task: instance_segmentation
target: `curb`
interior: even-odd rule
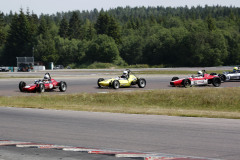
[[[36,143],[28,142],[14,141],[4,140],[0,140],[0,146],[14,146],[24,148],[30,148],[49,149],[57,149],[65,151],[85,152],[89,153],[90,154],[97,154],[112,155],[119,158],[141,158],[144,160],[221,160],[219,159],[213,159],[209,158],[197,157],[187,156],[170,154],[158,153],[151,153],[133,152],[118,150],[100,149],[92,148],[78,147],[59,145],[48,144]]]
[[[28,148],[37,148],[47,146],[53,146],[50,144],[42,144],[34,143],[31,143],[27,144],[17,144],[16,147],[25,148],[23,147]]]
[[[0,146],[8,146],[12,145],[15,146],[13,145],[24,144],[28,144],[32,142],[24,142],[14,141],[4,140],[0,140]]]
[[[167,157],[148,157],[143,160],[205,160],[207,159],[202,159],[196,158],[198,159],[194,158],[183,158],[185,157],[181,158]]]

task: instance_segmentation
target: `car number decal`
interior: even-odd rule
[[[207,81],[205,80],[198,80],[194,81],[194,84],[197,85],[200,84],[198,85],[207,84]]]
[[[53,84],[49,84],[49,88],[52,89],[53,88]]]

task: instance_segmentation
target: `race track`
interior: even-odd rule
[[[59,81],[63,80],[67,82],[68,88],[65,93],[61,93],[57,90],[53,92],[48,92],[48,94],[65,94],[78,93],[82,93],[86,92],[87,93],[110,92],[128,91],[141,90],[164,89],[177,89],[174,87],[169,87],[169,83],[173,75],[168,75],[144,74],[139,76],[146,79],[147,83],[146,87],[144,89],[140,89],[137,85],[129,88],[121,88],[117,90],[110,88],[98,88],[97,83],[98,78],[108,78],[117,76],[117,74],[108,75],[112,72],[108,72],[101,73],[93,72],[95,73],[89,72],[72,72],[62,71],[54,72],[54,70],[51,74],[52,78],[53,78]],[[37,93],[21,93],[18,88],[19,81],[24,81],[28,84],[33,83],[35,79],[40,79],[38,78],[15,78],[5,79],[3,77],[0,81],[0,96],[12,96],[33,95]],[[44,72],[37,73],[33,72],[34,73],[9,73],[15,76],[30,77],[35,76],[43,77]],[[221,87],[240,87],[240,82],[236,81],[234,82],[230,82],[222,83]],[[188,75],[177,75],[180,77],[185,77]],[[214,86],[210,85],[209,86],[203,86],[207,88]],[[179,89],[184,89],[183,87]]]
[[[174,154],[221,159],[234,160],[239,159],[240,155],[240,120],[204,118],[176,117],[149,115],[118,114],[106,113],[82,112],[31,109],[9,108],[0,107],[0,140],[9,140],[28,141],[37,143],[54,144],[81,147],[89,147],[114,150],[119,149],[133,151]]]
[[[65,111],[46,110],[11,108],[0,107],[0,140],[11,140],[26,141],[49,144],[69,145],[79,147],[90,147],[106,149],[118,149],[135,151],[161,153],[177,155],[183,155],[233,160],[240,158],[240,120],[223,119],[174,117],[164,116],[140,115],[118,114]],[[48,95],[61,94],[84,93],[115,92],[140,90],[167,89],[186,89],[181,87],[170,87],[169,82],[173,76],[171,75],[158,75],[144,74],[139,76],[146,79],[148,85],[143,89],[141,89],[136,86],[129,88],[121,88],[117,90],[110,88],[97,88],[97,78],[108,78],[117,76],[99,72],[73,72],[59,71],[57,72],[51,72],[52,78],[59,81],[63,80],[67,82],[68,86],[67,91],[63,93],[58,91],[43,93]],[[32,83],[36,78],[2,78],[0,81],[0,96],[29,96],[39,94],[37,93],[21,93],[18,88],[18,83],[23,80],[27,83]],[[36,73],[8,73],[16,76],[37,76],[42,77],[44,72]],[[240,81],[222,83],[221,87],[240,87]],[[213,88],[213,86],[209,85],[201,88]],[[91,156],[85,159],[91,159]],[[54,155],[52,152],[48,154]]]

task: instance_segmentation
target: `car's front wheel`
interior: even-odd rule
[[[118,89],[120,86],[120,84],[118,80],[114,80],[112,84],[112,86],[114,89]]]
[[[62,92],[65,92],[67,88],[67,86],[66,82],[62,81],[61,81],[59,86],[59,90]]]
[[[139,88],[144,88],[146,85],[146,80],[144,78],[140,78],[139,80],[138,78],[138,84]]]
[[[45,88],[44,84],[41,83],[41,85],[40,83],[37,89],[37,92],[41,93],[45,92]]]
[[[221,79],[218,77],[214,77],[212,81],[213,86],[218,87],[221,85]]]

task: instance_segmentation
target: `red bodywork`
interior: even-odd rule
[[[43,82],[44,86],[45,86],[45,90],[50,90],[55,89],[59,87],[59,82],[55,81],[57,80],[52,79],[51,80],[47,82]],[[39,85],[39,83],[36,83],[35,81],[35,83],[27,85],[24,87],[23,86],[23,91],[28,92],[35,92],[37,88]]]
[[[219,83],[219,80],[220,79],[217,75],[205,74],[202,76],[198,77],[193,76],[186,78],[179,79],[173,80],[172,78],[172,81],[170,83],[171,86],[186,86],[184,85],[184,81],[186,81],[190,82],[189,84],[190,86],[197,85],[206,85],[214,83],[212,82],[216,80],[214,79],[218,79],[218,83],[222,84],[221,83],[221,79]],[[215,87],[219,87],[214,85],[216,84],[213,84]]]

